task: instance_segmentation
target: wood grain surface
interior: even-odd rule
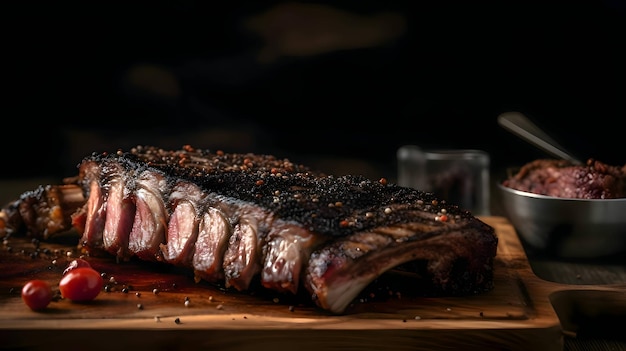
[[[343,316],[332,315],[316,307],[304,296],[278,295],[266,292],[246,293],[230,291],[204,283],[195,283],[189,271],[172,267],[142,262],[115,262],[109,257],[87,257],[94,267],[104,273],[111,290],[103,291],[93,302],[80,304],[64,300],[54,301],[42,312],[31,311],[21,300],[19,290],[27,280],[37,278],[44,279],[57,286],[64,268],[69,261],[79,255],[75,246],[67,242],[40,243],[40,255],[33,255],[35,244],[26,239],[10,238],[0,253],[0,337],[2,348],[26,350],[62,348],[66,350],[110,350],[118,346],[151,350],[177,350],[208,349],[231,350],[257,348],[296,347],[300,350],[424,350],[451,349],[562,350],[564,330],[551,299],[561,304],[567,303],[569,294],[596,294],[605,291],[615,298],[618,306],[624,306],[623,286],[599,285],[576,286],[545,281],[534,275],[519,239],[510,223],[504,217],[480,217],[494,227],[499,238],[498,252],[495,262],[495,288],[489,292],[469,297],[422,297],[400,289],[374,290],[354,301]]]

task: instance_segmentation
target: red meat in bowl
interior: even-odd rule
[[[522,239],[534,249],[562,257],[579,258],[590,258],[626,254],[626,164],[622,167],[609,165],[590,158],[585,165],[578,165],[562,160],[546,160],[533,160],[498,184],[500,199],[505,213]]]

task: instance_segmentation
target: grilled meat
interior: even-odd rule
[[[164,262],[192,269],[198,278],[242,291],[250,289],[252,280],[259,276],[262,287],[280,292],[296,294],[304,287],[318,307],[340,315],[364,288],[382,274],[392,269],[419,270],[418,274],[430,280],[430,285],[438,294],[465,295],[487,291],[493,287],[493,260],[496,254],[497,240],[493,229],[466,211],[438,199],[432,194],[354,175],[338,176],[326,175],[286,160],[267,155],[214,153],[189,147],[171,151],[149,146],[139,146],[127,152],[92,154],[79,163],[79,175],[62,185],[48,186],[47,191],[24,194],[19,200],[4,207],[0,219],[5,231],[45,238],[63,229],[77,231],[80,236],[79,245],[92,254],[103,253],[112,254],[122,261],[135,257],[145,260]],[[45,201],[49,192],[81,194],[64,205],[65,196],[56,197],[64,208],[61,225],[54,210],[45,208],[51,203]]]
[[[584,165],[575,164],[567,160],[545,159],[538,159],[523,165],[520,170],[503,181],[503,185],[517,190],[555,197],[587,199],[603,199],[626,198],[626,164],[621,167],[604,163],[594,159],[588,159]]]

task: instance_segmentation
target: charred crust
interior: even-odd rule
[[[146,170],[153,170],[168,175],[171,183],[181,180],[188,180],[213,193],[258,205],[272,212],[276,217],[297,222],[308,229],[321,234],[341,236],[383,225],[392,225],[405,222],[409,218],[432,222],[433,215],[444,211],[460,220],[468,220],[472,218],[471,214],[436,198],[433,194],[384,182],[371,180],[359,175],[333,176],[314,170],[306,166],[273,156],[248,153],[231,153],[217,152],[185,146],[178,150],[166,150],[150,146],[138,146],[127,152],[93,154],[86,159],[103,164],[113,162],[136,174]],[[416,211],[431,215],[415,216]]]

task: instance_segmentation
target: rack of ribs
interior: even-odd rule
[[[328,175],[271,155],[223,153],[183,146],[180,150],[166,150],[151,146],[138,146],[128,151],[91,154],[79,162],[77,175],[57,185],[43,185],[5,206],[0,213],[0,233],[7,235],[27,235],[44,240],[62,232],[74,231],[79,237],[78,244],[86,253],[113,255],[122,263],[134,257],[192,269],[196,278],[241,291],[250,289],[253,278],[260,278],[260,288],[295,294],[304,289],[318,307],[334,314],[341,314],[365,287],[389,270],[406,270],[423,277],[437,295],[459,296],[483,293],[493,288],[493,261],[496,254],[497,240],[494,229],[468,212],[419,190],[389,183],[383,179],[376,181],[357,175]]]

